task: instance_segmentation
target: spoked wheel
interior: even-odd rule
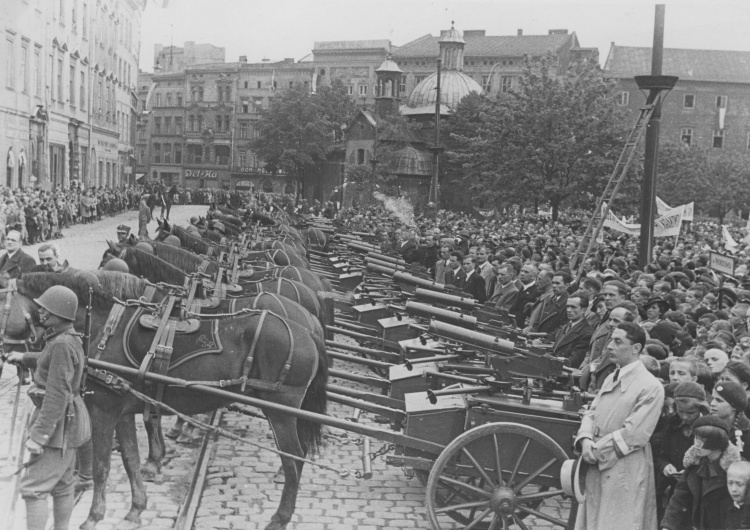
[[[561,503],[565,498],[560,483],[560,467],[568,457],[561,447],[547,435],[531,427],[514,423],[492,423],[479,426],[463,433],[448,445],[434,463],[426,485],[428,515],[432,530],[462,529],[467,530],[504,530],[514,526],[523,530],[527,530],[526,517],[533,517],[547,521],[555,528],[570,529],[575,510],[565,517]]]

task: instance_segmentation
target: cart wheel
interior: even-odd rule
[[[504,530],[514,525],[524,530],[528,528],[523,519],[529,516],[544,520],[558,528],[572,528],[576,509],[571,509],[567,517],[562,513],[565,509],[560,503],[565,497],[560,484],[560,467],[568,457],[561,447],[549,436],[531,427],[514,423],[492,423],[479,426],[463,433],[448,445],[434,463],[427,482],[426,490],[428,515],[432,530],[461,528],[470,529]]]

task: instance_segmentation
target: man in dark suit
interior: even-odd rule
[[[0,258],[0,273],[5,273],[11,278],[18,279],[23,273],[31,271],[37,264],[34,258],[21,250],[21,233],[12,229],[6,236],[6,245],[7,253]]]
[[[453,252],[450,257],[449,262],[449,268],[445,274],[445,284],[454,286],[460,289],[463,289],[466,278],[466,274],[462,268],[463,256],[460,252]]]
[[[484,278],[476,271],[476,258],[472,256],[466,256],[463,261],[463,269],[466,274],[466,279],[463,288],[464,292],[470,295],[481,304],[485,303],[486,297],[486,290]]]
[[[509,313],[512,312],[516,304],[519,292],[515,284],[513,268],[511,265],[506,263],[497,267],[495,276],[496,280],[493,292],[489,300],[499,309],[506,309]]]
[[[552,352],[553,356],[568,359],[572,368],[579,368],[589,349],[589,344],[594,330],[584,316],[588,303],[588,295],[586,291],[579,290],[568,297],[566,305],[568,324],[560,328],[555,335],[555,341]]]
[[[511,313],[515,315],[518,327],[523,328],[527,319],[530,315],[533,304],[538,300],[542,293],[536,281],[538,273],[537,267],[532,263],[526,263],[521,266],[518,279],[523,285],[518,294],[516,303]]]
[[[540,298],[534,306],[532,312],[526,331],[534,333],[544,333],[549,340],[553,339],[556,331],[567,323],[566,306],[568,297],[567,288],[571,280],[570,275],[566,272],[551,273],[547,271],[543,271],[539,276],[552,274],[551,289]]]

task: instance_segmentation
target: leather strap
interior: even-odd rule
[[[256,348],[269,311],[263,309],[259,321],[255,331],[254,337],[243,368],[242,384],[240,389],[243,393],[248,386],[253,389],[272,392],[279,392],[286,388],[285,381],[291,369],[294,349],[294,337],[288,322],[284,319],[274,315],[286,327],[289,338],[289,345],[287,358],[279,374],[277,381],[272,382],[249,378],[253,363]]]
[[[151,368],[155,360],[158,373],[165,375],[171,359],[175,325],[170,320],[171,313],[177,300],[176,296],[170,295],[162,316],[160,323],[148,352],[146,354],[140,366],[137,378],[137,382],[140,388],[144,388],[145,384],[145,375]],[[148,421],[151,415],[151,407],[147,404],[144,408],[144,421]],[[155,394],[163,394],[163,385],[157,384]]]

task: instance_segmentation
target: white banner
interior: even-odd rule
[[[722,225],[722,239],[724,243],[724,248],[730,252],[734,253],[738,251],[739,247],[738,243],[734,240],[729,232],[727,225]]]
[[[678,236],[681,228],[682,220],[683,222],[685,205],[668,210],[655,221],[654,226],[654,237],[671,237]],[[626,223],[621,220],[612,212],[608,210],[607,217],[604,222],[604,226],[616,231],[627,233],[631,235],[640,235],[640,224]]]
[[[685,207],[682,221],[688,221],[692,222],[694,217],[694,201],[681,206]],[[667,212],[673,209],[657,196],[656,199],[657,213],[661,216]]]

